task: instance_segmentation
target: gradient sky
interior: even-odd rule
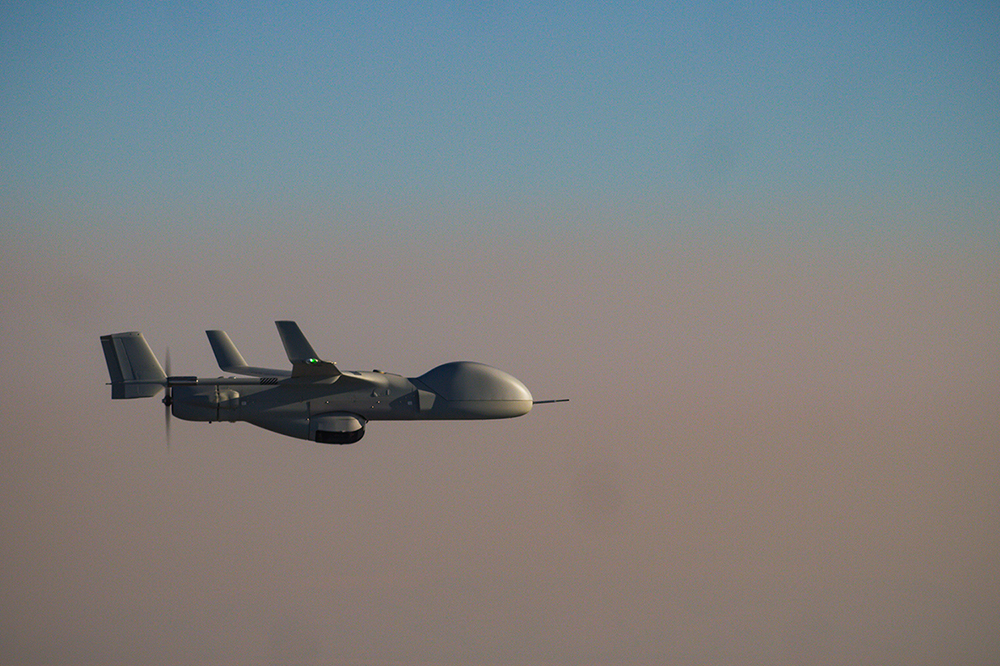
[[[1000,27],[994,3],[853,4],[577,3],[246,4],[12,3],[0,7],[0,445],[0,662],[7,664],[676,665],[983,664],[1000,655],[1000,409]],[[321,355],[349,369],[382,368],[413,376],[448,360],[474,359],[502,367],[524,381],[537,398],[571,397],[510,422],[374,423],[354,447],[331,447],[287,439],[246,425],[178,423],[166,448],[159,400],[111,401],[98,335],[141,329],[159,355],[169,345],[177,374],[218,374],[203,330],[224,327],[253,365],[285,364],[273,319],[295,318]]]

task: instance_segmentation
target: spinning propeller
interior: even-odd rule
[[[165,370],[167,377],[165,383],[165,394],[162,401],[165,406],[165,433],[167,448],[170,449],[170,441],[171,407],[173,403],[173,399],[172,388],[170,380],[171,372],[171,367],[169,347],[167,347],[165,354]]]

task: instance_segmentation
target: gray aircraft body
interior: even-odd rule
[[[529,412],[537,402],[523,383],[504,371],[476,362],[451,362],[439,366],[414,379],[378,370],[369,372],[342,371],[333,363],[319,358],[294,321],[275,322],[292,367],[290,371],[249,366],[226,333],[220,330],[206,331],[221,370],[244,377],[201,378],[192,376],[170,376],[162,367],[140,332],[125,332],[100,337],[111,378],[112,399],[152,397],[164,389],[168,427],[170,415],[189,421],[243,421],[283,435],[329,444],[349,444],[362,439],[367,421],[377,420],[493,419],[515,417]]]

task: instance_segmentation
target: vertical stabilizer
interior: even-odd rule
[[[166,375],[142,334],[138,332],[125,332],[100,337],[111,380],[113,399],[121,399],[147,397],[153,396],[164,387]]]

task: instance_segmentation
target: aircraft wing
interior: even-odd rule
[[[314,377],[340,377],[342,374],[335,363],[319,359],[315,351],[302,333],[295,321],[275,321],[287,355],[292,365],[291,377],[309,376]]]
[[[319,359],[317,354],[294,321],[283,320],[275,322],[290,362],[292,363],[291,377],[303,377],[312,379],[333,378],[337,385],[349,389],[378,388],[381,384],[368,375],[352,371],[342,373],[335,363]]]
[[[292,364],[292,371],[249,366],[226,332],[221,330],[210,330],[206,332],[219,365],[224,372],[259,377],[304,377],[312,379],[334,378],[337,383],[351,388],[378,387],[379,383],[360,373],[351,372],[342,373],[334,363],[319,359],[295,322],[291,321],[276,321],[287,354]]]
[[[206,332],[215,355],[221,369],[225,372],[244,375],[262,377],[288,377],[292,374],[287,370],[265,368],[248,365],[226,332],[221,330],[210,330]]]

